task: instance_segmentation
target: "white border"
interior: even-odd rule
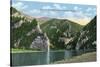
[[[0,61],[1,59],[0,63],[0,67],[7,67],[10,62],[10,48],[9,50],[10,46],[10,35],[9,37],[10,33],[10,21],[9,23],[10,17],[10,12],[9,14],[10,9],[9,2],[11,1],[7,0],[0,0]]]
[[[10,25],[9,20],[10,22],[10,0],[0,0],[0,67],[9,67],[10,61],[10,35],[9,37],[10,33]],[[98,50],[97,55],[98,53],[98,61],[96,62],[90,62],[86,63],[88,62],[82,63],[75,63],[61,64],[47,65],[40,65],[36,67],[48,67],[46,66],[50,67],[52,66],[53,67],[67,67],[65,66],[70,67],[77,67],[75,66],[80,67],[80,66],[83,67],[90,67],[88,66],[95,67],[99,67],[100,63],[100,53],[99,55],[100,51],[100,44],[99,46],[100,42],[100,29],[99,31],[100,27],[99,29],[100,25],[100,4],[99,6],[100,0],[98,0],[98,3],[97,0],[26,0],[29,1],[34,1],[47,2],[62,3],[66,3],[81,4],[96,5],[97,5],[97,11],[98,17],[96,18],[98,18],[97,22],[98,20],[97,27],[97,35],[98,33],[97,37],[98,41],[97,42]],[[32,67],[34,66],[30,66],[28,67]]]
[[[70,3],[79,4],[83,4],[96,5],[97,4],[97,0],[20,0],[23,1],[36,1],[43,2],[47,2],[60,3]]]

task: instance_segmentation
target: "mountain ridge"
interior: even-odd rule
[[[91,50],[95,51],[96,49],[96,16],[89,22],[91,23],[89,23],[84,27],[83,28],[80,32],[77,33],[76,37],[73,37],[75,38],[71,41],[70,41],[69,45],[68,43],[66,48],[69,49],[80,50],[87,51],[85,50],[93,51]]]
[[[47,48],[47,42],[49,37],[50,44],[50,48],[53,49],[77,49],[76,46],[77,45],[71,45],[71,43],[74,44],[78,44],[77,42],[79,38],[77,37],[80,37],[81,32],[82,32],[87,29],[91,29],[92,28],[91,25],[94,26],[92,25],[94,21],[90,24],[90,23],[85,26],[78,24],[70,20],[66,19],[48,18],[47,17],[45,18],[43,17],[37,18],[29,16],[27,16],[20,13],[22,12],[17,11],[14,7],[14,10],[12,6],[11,9],[12,11],[11,16],[11,32],[12,36],[11,34],[12,47],[17,48],[23,48],[32,49],[30,48],[35,49],[33,48],[38,49],[42,49],[42,50]],[[42,46],[40,46],[40,43],[36,42],[39,40],[40,42],[41,40]],[[43,40],[44,40],[45,41],[45,45],[43,42]],[[18,46],[14,47],[14,44]],[[36,44],[37,44],[39,45],[35,45]],[[44,39],[42,40],[42,38]],[[78,49],[80,49],[79,47]],[[95,34],[94,35],[95,37]],[[76,42],[73,42],[74,41]],[[43,47],[44,46],[46,47]]]

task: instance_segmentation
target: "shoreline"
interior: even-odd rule
[[[59,61],[52,63],[55,64],[68,63],[74,63],[87,62],[91,62],[95,61],[95,63],[97,59],[96,56],[96,52],[88,52],[90,53],[85,53],[81,55],[72,57],[72,58]]]

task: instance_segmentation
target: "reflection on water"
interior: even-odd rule
[[[49,63],[49,64],[54,62],[57,61],[62,60],[68,58],[70,58],[74,56],[78,55],[76,51],[71,51],[64,50],[60,51],[50,51],[49,55],[50,54],[48,58],[48,54],[47,52],[29,52],[25,53],[27,52],[23,53],[12,53],[11,56],[12,54],[11,61],[11,65],[14,66],[20,66],[33,65],[39,65],[48,64],[48,61]],[[81,53],[83,53],[82,51]],[[49,61],[48,60],[49,57]]]

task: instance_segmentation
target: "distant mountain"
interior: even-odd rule
[[[50,39],[51,47],[51,48],[56,49],[65,49],[65,44],[69,42],[69,41],[73,39],[73,38],[76,34],[78,32],[84,27],[78,24],[73,22],[66,19],[50,19],[50,20],[44,23],[45,24],[41,24],[41,26],[40,26],[44,33],[46,33],[49,39]]]
[[[37,16],[33,17],[37,20],[40,25],[53,18],[45,17],[35,17]]]
[[[71,49],[80,50],[84,50],[84,51],[88,50],[93,51],[91,50],[96,50],[96,16],[90,21],[91,22],[87,24],[81,31],[77,33],[76,37],[74,37],[74,39],[69,42],[66,46],[67,49]]]

